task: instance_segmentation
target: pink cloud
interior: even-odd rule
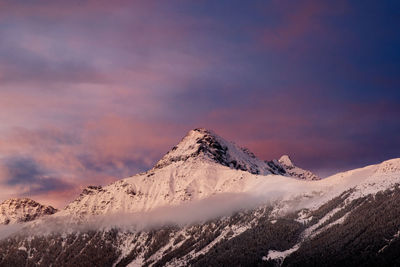
[[[87,122],[80,131],[72,131],[55,127],[49,127],[38,130],[30,130],[23,128],[15,128],[0,139],[0,153],[2,160],[3,171],[0,177],[0,183],[4,187],[11,176],[6,171],[8,159],[22,159],[29,164],[36,164],[34,168],[28,165],[38,177],[32,180],[33,184],[26,184],[22,177],[14,184],[7,184],[7,196],[16,192],[40,199],[45,199],[50,203],[57,206],[70,200],[78,195],[82,188],[90,184],[107,184],[117,179],[126,177],[149,168],[179,140],[177,132],[185,132],[179,125],[142,121],[137,119],[110,114],[102,118]],[[49,177],[56,183],[54,189],[50,188],[45,192],[32,190],[41,186]],[[51,196],[57,195],[57,199],[52,200]],[[59,186],[63,184],[69,184],[64,188]],[[26,177],[28,170],[22,174]]]

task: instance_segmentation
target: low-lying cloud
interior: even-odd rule
[[[238,212],[251,210],[258,207],[275,205],[279,201],[285,199],[289,194],[294,195],[303,193],[306,187],[298,188],[298,192],[288,192],[284,190],[271,188],[263,193],[252,194],[248,193],[224,193],[212,196],[205,199],[192,201],[175,206],[167,206],[156,208],[150,211],[145,212],[127,213],[112,213],[104,215],[97,215],[81,218],[69,215],[65,216],[61,213],[49,216],[23,225],[4,227],[0,233],[0,239],[17,232],[28,235],[45,235],[57,233],[69,233],[78,231],[101,230],[109,230],[115,228],[127,231],[137,231],[157,229],[167,226],[175,226],[180,227],[204,222],[232,215]],[[288,207],[285,208],[285,213],[297,209],[310,201],[310,197],[287,203]]]

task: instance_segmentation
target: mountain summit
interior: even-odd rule
[[[246,171],[255,174],[263,174],[261,175],[272,174],[285,175],[285,171],[277,161],[263,161],[259,159],[251,152],[248,149],[239,147],[233,143],[225,140],[213,132],[203,128],[196,128],[198,129],[191,130],[181,141],[178,145],[174,147],[155,165],[154,169],[162,168],[176,162],[184,162],[190,158],[196,158],[205,161],[211,161],[234,169]]]
[[[306,170],[305,170],[294,165],[291,159],[288,155],[284,155],[278,160],[289,176],[296,177],[305,180],[319,180],[320,178],[316,175],[310,171]]]

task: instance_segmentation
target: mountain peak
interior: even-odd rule
[[[285,172],[280,165],[275,162],[266,162],[259,159],[251,152],[248,149],[239,147],[231,142],[227,141],[212,131],[202,128],[197,128],[188,132],[188,134],[159,161],[155,165],[154,169],[160,169],[172,164],[180,162],[181,163],[186,162],[190,159],[210,161],[232,168],[249,172],[255,174],[284,174]]]
[[[284,155],[280,157],[279,162],[286,171],[288,175],[299,178],[305,180],[319,180],[320,178],[316,175],[310,171],[306,170],[303,169],[296,166],[288,155]]]
[[[7,200],[6,200],[0,204],[0,224],[7,224],[25,222],[34,220],[39,217],[46,215],[50,215],[56,213],[58,210],[50,206],[46,206],[39,203],[31,199],[27,198],[12,198]]]
[[[223,149],[217,143],[215,139],[215,134],[208,130],[203,128],[197,128],[188,132],[184,138],[175,146],[156,164],[154,168],[161,168],[171,164],[174,162],[186,161],[187,159],[196,157],[200,155],[205,149],[205,145],[213,146],[217,149]]]
[[[192,130],[190,130],[188,134],[192,132],[197,132],[205,134],[210,134],[212,131],[205,128],[199,127],[200,128],[196,128]]]
[[[288,155],[284,155],[280,157],[279,161],[280,163],[285,165],[288,166],[294,166],[294,165],[291,159]]]

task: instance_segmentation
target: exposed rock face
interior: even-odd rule
[[[9,224],[26,222],[31,221],[43,216],[54,214],[58,210],[50,206],[45,206],[33,200],[26,198],[13,198],[8,200],[7,200],[0,204],[0,224],[5,224],[5,225]]]

